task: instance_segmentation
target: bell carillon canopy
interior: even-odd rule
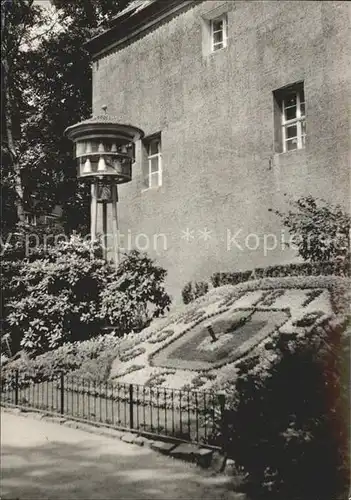
[[[74,155],[77,161],[78,177],[91,179],[93,178],[109,180],[119,183],[129,182],[132,177],[132,170],[131,166],[134,161],[134,143],[145,135],[142,130],[131,125],[122,124],[118,122],[117,118],[105,114],[100,116],[96,116],[78,123],[69,127],[65,130],[65,134],[74,144]]]

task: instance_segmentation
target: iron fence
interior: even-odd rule
[[[117,428],[127,429],[141,433],[167,437],[182,441],[221,447],[223,438],[222,426],[225,404],[224,396],[208,391],[179,390],[166,388],[108,382],[98,382],[63,374],[60,377],[45,381],[21,380],[17,371],[13,378],[2,382],[1,393],[2,403],[31,408],[80,419],[90,422],[97,422]]]

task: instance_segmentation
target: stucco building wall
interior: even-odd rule
[[[149,237],[148,253],[169,270],[168,281],[169,289],[177,296],[185,281],[209,277],[215,271],[239,270],[293,260],[295,254],[280,245],[274,250],[264,252],[263,234],[275,233],[279,241],[282,228],[277,218],[268,209],[285,208],[284,192],[295,197],[308,194],[350,206],[348,89],[349,81],[349,43],[348,39],[349,9],[347,2],[290,1],[210,2],[205,1],[185,11],[134,42],[97,59],[93,66],[93,112],[99,115],[102,105],[107,105],[109,114],[118,116],[121,122],[130,123],[143,129],[146,135],[162,132],[163,185],[159,188],[142,191],[142,143],[137,144],[132,182],[119,188],[119,222],[125,245],[135,245],[138,234],[143,233]],[[305,149],[281,154],[274,154],[273,91],[298,81],[304,81],[307,112],[307,136]],[[203,18],[210,10],[225,4],[228,10],[228,47],[205,57],[202,48]],[[136,243],[141,247],[147,244],[147,238],[141,235]],[[201,232],[206,228],[211,231],[209,239],[205,241]],[[183,233],[188,227],[194,239],[186,240]],[[237,244],[229,239],[238,231]],[[165,234],[153,243],[154,234]],[[251,232],[257,235],[244,240]]]

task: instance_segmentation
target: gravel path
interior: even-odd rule
[[[81,430],[73,429],[61,425],[3,412],[1,416],[1,499],[40,500],[86,499],[185,500],[191,499],[214,500],[236,500],[243,499],[242,495],[232,493],[226,477],[214,476],[192,465],[163,456],[149,449],[126,443],[119,440],[90,434]]]

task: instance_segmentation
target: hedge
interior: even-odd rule
[[[345,277],[350,277],[350,266],[348,261],[344,261],[342,262],[309,262],[271,266],[263,268],[256,268],[252,270],[237,272],[230,272],[214,273],[211,277],[211,282],[214,287],[219,287],[225,285],[236,285],[247,281],[264,278],[271,277],[309,276],[317,276],[322,275],[326,276],[333,275]]]

